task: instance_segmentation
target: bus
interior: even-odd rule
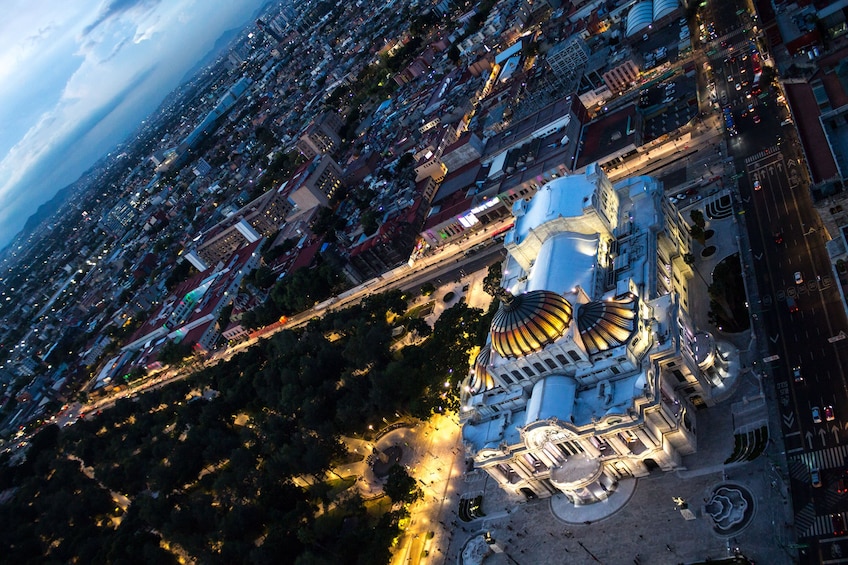
[[[752,89],[751,91],[752,95],[759,95],[762,91],[760,84],[760,80],[762,73],[760,72],[755,72],[753,80]]]

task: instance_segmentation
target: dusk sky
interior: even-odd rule
[[[15,0],[4,4],[4,16],[0,23],[0,249],[18,233],[29,216],[41,205],[124,139],[177,86],[185,73],[208,52],[223,31],[247,24],[254,12],[268,0]]]

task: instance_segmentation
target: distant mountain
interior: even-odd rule
[[[48,201],[39,206],[37,210],[28,218],[24,226],[18,236],[32,233],[43,221],[51,216],[61,208],[69,199],[73,195],[76,182],[61,189]]]
[[[190,69],[185,74],[180,81],[181,85],[191,80],[197,73],[206,66],[215,61],[221,52],[226,49],[232,40],[240,33],[243,28],[235,28],[225,31],[220,35],[211,49]]]
[[[250,25],[254,25],[255,20],[265,11],[272,2],[270,1],[264,4],[255,11],[248,23],[239,28],[235,28],[224,31],[215,42],[211,49],[190,69],[185,73],[180,82],[181,85],[191,80],[200,70],[214,61],[229,45],[236,36],[246,27]]]

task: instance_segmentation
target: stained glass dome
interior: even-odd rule
[[[592,355],[622,345],[628,341],[636,328],[636,298],[631,298],[591,302],[581,305],[577,314],[577,322],[580,335],[586,349]]]
[[[517,296],[507,295],[502,299],[502,303],[494,317],[491,328],[491,344],[495,351],[503,357],[516,358],[538,351],[562,336],[568,328],[572,320],[573,309],[571,304],[559,294],[544,290],[535,290]]]

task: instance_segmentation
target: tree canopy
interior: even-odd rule
[[[388,563],[392,540],[397,536],[404,509],[375,511],[354,492],[346,492],[329,511],[318,512],[331,492],[327,485],[310,490],[297,485],[324,482],[334,462],[349,456],[342,437],[365,433],[398,412],[422,418],[457,406],[457,385],[467,372],[471,348],[484,342],[488,314],[460,303],[442,314],[431,336],[415,346],[393,348],[392,327],[406,323],[407,299],[397,291],[373,296],[355,306],[314,319],[305,329],[281,332],[229,360],[207,368],[190,377],[136,397],[118,401],[113,408],[68,428],[49,427],[34,438],[25,462],[15,467],[0,466],[0,490],[16,488],[9,502],[0,506],[0,543],[9,562],[51,561],[72,562],[177,562],[182,552],[202,563]],[[385,491],[395,502],[408,502],[418,495],[415,482],[402,467],[391,472]],[[129,507],[114,502],[128,496]]]

